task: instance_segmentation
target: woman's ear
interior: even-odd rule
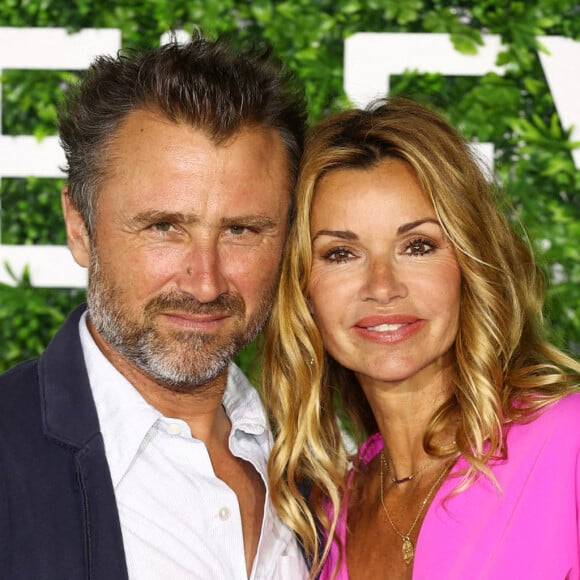
[[[75,261],[82,267],[88,267],[90,259],[90,242],[88,232],[83,219],[80,213],[73,205],[70,198],[68,186],[64,186],[61,195],[61,200],[62,208],[66,229],[68,246]]]

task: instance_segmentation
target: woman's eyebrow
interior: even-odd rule
[[[402,234],[407,232],[425,223],[432,223],[436,225],[440,226],[439,221],[433,218],[426,218],[404,224],[400,226],[397,230],[397,234]]]
[[[328,236],[335,237],[347,240],[357,240],[358,236],[354,232],[347,230],[327,230],[323,229],[325,230],[320,230],[313,236],[312,241],[316,240],[319,237],[324,236]]]

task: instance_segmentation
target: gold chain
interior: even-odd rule
[[[422,473],[425,469],[431,465],[432,461],[427,462],[423,465],[417,470],[409,475],[402,478],[396,478],[394,474],[394,470],[391,469],[383,451],[381,451],[381,461],[385,464],[386,471],[390,478],[391,482],[398,485],[413,480],[418,474]]]
[[[381,490],[381,504],[386,515],[388,521],[394,531],[403,541],[402,550],[402,557],[405,564],[409,565],[412,561],[414,557],[414,553],[415,549],[410,537],[419,519],[436,488],[446,474],[450,466],[446,464],[442,472],[437,478],[424,499],[421,504],[418,512],[408,532],[404,534],[396,527],[389,513],[384,500],[384,469],[389,469],[383,452],[381,452],[380,478]]]

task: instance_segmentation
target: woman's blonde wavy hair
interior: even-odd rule
[[[307,553],[313,558],[313,576],[328,554],[329,543],[322,540],[320,525],[333,537],[350,458],[344,444],[338,417],[344,412],[352,424],[357,442],[377,430],[377,423],[353,373],[328,356],[308,304],[308,287],[312,256],[310,226],[311,207],[319,180],[334,169],[370,169],[389,157],[408,162],[432,202],[441,225],[453,245],[462,274],[459,330],[455,342],[456,372],[453,397],[435,412],[423,440],[426,451],[439,456],[450,452],[433,444],[433,438],[452,415],[458,422],[455,451],[465,456],[470,467],[459,488],[463,489],[481,472],[490,475],[486,462],[505,453],[504,427],[511,422],[529,420],[546,406],[578,388],[580,364],[542,339],[543,277],[527,244],[516,234],[496,204],[494,193],[465,139],[439,115],[411,101],[395,98],[376,101],[365,110],[351,109],[331,116],[314,128],[308,137],[297,184],[295,212],[284,256],[279,289],[264,338],[263,391],[276,441],[269,462],[271,498],[282,519],[295,531]],[[321,497],[332,506],[332,517],[322,508]]]

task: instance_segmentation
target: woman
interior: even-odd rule
[[[264,389],[276,439],[269,465],[271,496],[282,518],[296,531],[322,578],[560,579],[579,578],[580,400],[580,365],[542,339],[543,279],[530,251],[496,208],[490,188],[463,138],[439,116],[412,102],[394,99],[377,102],[366,110],[350,110],[330,117],[313,130],[307,144],[298,185],[295,220],[290,233],[279,291],[265,340]],[[339,424],[349,422],[358,443],[367,438],[354,459],[349,456]],[[303,493],[307,481],[312,493]]]

